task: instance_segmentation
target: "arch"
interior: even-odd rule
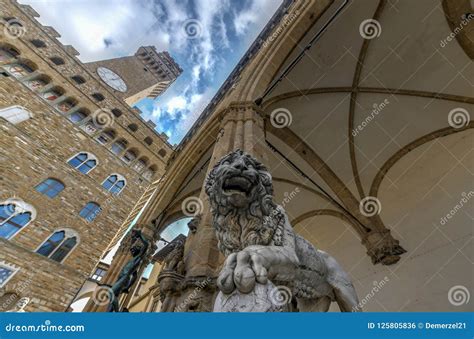
[[[106,189],[108,191],[115,195],[119,195],[127,185],[127,182],[124,176],[121,175],[116,173],[113,173],[106,178],[102,184],[102,187]]]
[[[85,78],[79,75],[75,75],[71,77],[71,78],[75,83],[79,85],[82,84],[86,83],[86,82]]]
[[[67,161],[69,165],[70,165],[76,169],[80,172],[84,174],[87,174],[92,170],[98,165],[98,160],[96,156],[91,153],[87,152],[79,152],[74,156],[72,157]]]
[[[81,108],[76,111],[72,113],[68,116],[68,119],[72,122],[76,124],[78,124],[80,123],[90,115],[90,111],[88,109],[84,108]]]
[[[13,45],[5,43],[1,43],[0,46],[0,61],[5,61],[16,58],[20,56],[20,54],[19,50],[14,47]]]
[[[46,47],[46,43],[42,40],[36,39],[34,39],[30,41],[32,45],[33,45],[38,48],[44,48]]]
[[[51,78],[45,74],[41,74],[33,79],[25,81],[25,85],[27,85],[31,90],[35,91],[39,91],[45,87],[45,86],[51,82]]]
[[[377,197],[380,186],[385,176],[388,172],[403,156],[426,143],[438,138],[465,131],[466,129],[456,129],[449,127],[432,132],[417,139],[407,145],[398,151],[394,154],[385,162],[377,173],[372,183],[370,190],[370,196]],[[471,121],[469,124],[467,129],[470,129],[474,128],[474,122]]]
[[[132,123],[128,125],[129,130],[133,131],[131,132],[136,132],[138,129],[138,125],[134,123]]]
[[[116,138],[117,134],[114,129],[108,129],[106,130],[101,132],[96,138],[97,141],[103,145],[104,145],[110,142]]]
[[[57,230],[50,235],[35,251],[37,253],[57,262],[62,263],[70,255],[74,248],[76,248],[79,243],[80,239],[78,233],[74,230],[67,228]]]
[[[153,165],[151,166],[143,172],[143,177],[147,179],[147,180],[151,180],[153,178],[157,171],[157,169],[156,165]]]
[[[91,95],[96,101],[100,102],[104,100],[106,98],[100,93],[94,93]]]
[[[144,142],[148,145],[152,145],[153,143],[153,139],[150,137],[146,137],[144,140]]]
[[[120,117],[123,113],[122,111],[116,108],[112,109],[111,111],[115,117],[118,117],[116,118]]]
[[[48,178],[36,186],[35,187],[36,191],[45,195],[50,198],[55,198],[59,193],[65,189],[65,185],[60,181],[54,178]]]
[[[317,210],[313,210],[305,213],[295,218],[291,221],[290,222],[293,227],[299,223],[303,222],[305,220],[315,216],[327,215],[336,217],[346,222],[354,228],[358,228],[358,225],[352,222],[352,220],[345,214],[339,211],[337,211],[329,209],[319,209]]]
[[[9,72],[10,74],[16,78],[21,78],[27,76],[27,75],[32,73],[37,70],[37,65],[32,62],[28,60],[21,59],[14,63],[10,64],[3,65],[3,68]]]
[[[147,157],[141,157],[141,158],[137,160],[133,166],[133,169],[138,172],[140,173],[141,172],[148,166],[148,163],[149,161]]]
[[[80,210],[79,214],[82,218],[89,222],[91,222],[101,213],[102,209],[100,205],[98,203],[94,202],[89,202]]]
[[[54,105],[56,106],[54,107],[60,111],[60,112],[65,113],[69,112],[72,108],[78,104],[78,102],[75,98],[69,97]]]
[[[139,152],[136,148],[131,148],[133,149],[129,149],[123,154],[122,159],[125,162],[129,164],[138,158]]]
[[[45,100],[50,101],[54,101],[56,100],[63,95],[64,95],[65,91],[62,87],[56,86],[54,86],[54,87],[42,93],[42,96]]]
[[[127,147],[128,143],[125,139],[121,138],[113,143],[110,148],[113,154],[119,155],[123,153]]]
[[[34,207],[20,199],[14,198],[6,200],[0,203],[0,238],[11,239],[19,232],[31,223],[36,217],[36,210]]]
[[[165,157],[167,154],[166,150],[162,148],[158,151],[158,155],[162,157]]]
[[[0,117],[3,118],[9,122],[13,124],[18,124],[29,119],[33,117],[33,114],[25,108],[24,107],[15,105],[16,106],[12,106],[0,109]]]
[[[56,65],[64,65],[65,63],[64,59],[61,58],[57,56],[54,56],[49,59]]]

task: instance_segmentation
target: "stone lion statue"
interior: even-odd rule
[[[300,311],[328,311],[331,302],[336,301],[341,311],[345,312],[358,311],[358,298],[349,277],[335,260],[325,252],[316,249],[309,242],[294,232],[282,207],[274,204],[272,178],[266,167],[249,154],[237,150],[222,158],[215,166],[206,179],[205,190],[210,200],[211,210],[219,248],[226,258],[216,283],[223,294],[233,293],[237,289],[240,293],[247,294],[253,291],[257,283],[267,284],[270,280],[272,284],[283,286],[291,291],[292,298]]]

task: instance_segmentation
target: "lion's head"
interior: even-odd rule
[[[209,197],[220,249],[226,255],[254,244],[268,245],[273,240],[275,234],[281,223],[282,214],[277,209],[273,199],[273,193],[272,178],[266,167],[253,157],[241,150],[237,150],[223,157],[213,168],[206,179],[205,191]]]

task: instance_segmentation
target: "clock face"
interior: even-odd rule
[[[123,79],[118,75],[109,69],[104,67],[97,67],[97,72],[101,79],[108,85],[112,88],[118,91],[122,92],[126,92],[127,90],[127,86]]]

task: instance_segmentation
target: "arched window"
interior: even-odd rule
[[[83,84],[87,81],[81,76],[77,75],[73,76],[70,78],[77,84]]]
[[[115,139],[116,135],[116,132],[112,130],[108,130],[101,132],[96,138],[96,140],[100,143],[104,145]]]
[[[134,161],[137,157],[137,151],[133,150],[127,150],[122,157],[122,160],[128,164]]]
[[[35,209],[30,205],[24,202],[20,199],[10,199],[0,204],[0,238],[10,239],[18,232],[23,228],[28,225],[31,221],[35,219],[36,215]]]
[[[143,177],[149,180],[154,176],[156,172],[156,167],[154,166],[152,166],[149,168],[144,172],[143,173]]]
[[[123,114],[122,111],[118,110],[120,109],[115,108],[111,110],[114,116],[118,118],[119,117]]]
[[[118,195],[123,189],[126,185],[126,179],[122,176],[118,174],[111,174],[102,184],[102,186],[107,190],[111,192],[116,195]]]
[[[93,93],[92,96],[96,101],[100,101],[99,102],[104,100],[106,98],[100,93]]]
[[[36,186],[35,189],[39,192],[49,197],[49,198],[53,198],[57,196],[65,187],[64,184],[57,180],[52,178],[48,178]]]
[[[64,65],[65,63],[65,62],[62,58],[58,57],[51,57],[50,60],[56,65]]]
[[[137,124],[133,123],[132,123],[128,125],[128,127],[131,131],[135,132],[139,129],[138,128]]]
[[[54,87],[54,88],[43,93],[42,92],[42,97],[47,100],[50,101],[54,101],[60,97],[65,93],[63,89],[58,87]]]
[[[151,145],[153,143],[153,139],[150,137],[146,137],[144,140],[144,141],[147,145]]]
[[[163,148],[158,151],[158,155],[162,156],[160,157],[165,157],[167,153]]]
[[[100,206],[96,203],[92,202],[88,202],[80,212],[79,215],[83,218],[87,220],[88,222],[92,222],[100,213],[102,210]]]
[[[41,76],[35,79],[26,81],[25,83],[30,89],[34,91],[38,91],[45,87],[50,81],[50,78],[44,75],[41,75]]]
[[[58,262],[62,262],[70,253],[77,244],[78,242],[78,234],[74,231],[67,229],[57,231],[48,238],[35,252],[38,253],[49,258]]]
[[[42,48],[46,47],[46,44],[41,40],[37,39],[33,39],[32,41],[31,39],[31,42],[34,46],[38,48]]]
[[[63,101],[62,101],[56,105],[55,106],[58,110],[64,113],[66,113],[74,107],[77,103],[77,101],[73,99],[69,98]]]
[[[31,66],[24,64],[26,63],[13,63],[15,64],[4,65],[3,67],[12,75],[16,78],[21,78],[33,72],[34,71],[33,67],[29,67]]]
[[[140,173],[141,172],[145,169],[148,164],[148,162],[145,158],[141,158],[133,165],[133,169],[138,172]]]
[[[127,145],[127,141],[123,140],[125,139],[121,139],[119,140],[118,140],[111,145],[111,150],[114,154],[119,155],[126,149]]]
[[[17,58],[18,57],[20,53],[15,49],[13,47],[2,45],[2,47],[0,47],[0,61],[5,61],[9,60],[13,58]]]
[[[88,112],[83,109],[81,109],[77,111],[70,114],[68,118],[71,122],[76,123],[78,123],[82,121],[89,115]]]
[[[20,106],[11,106],[6,108],[0,109],[0,117],[3,118],[12,124],[18,124],[29,119],[33,117],[32,113]]]
[[[98,162],[96,157],[89,153],[83,152],[78,154],[72,158],[68,160],[68,164],[77,169],[82,173],[86,174],[90,172],[96,165],[97,167]]]

